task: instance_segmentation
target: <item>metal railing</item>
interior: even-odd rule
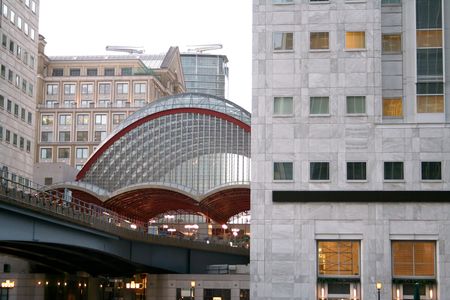
[[[230,250],[238,248],[245,248],[247,251],[249,246],[248,240],[232,239],[227,239],[206,235],[197,234],[193,236],[186,236],[179,234],[173,234],[165,232],[151,232],[148,223],[121,215],[116,212],[101,206],[72,197],[68,191],[62,192],[55,190],[49,190],[49,187],[32,183],[25,185],[2,176],[0,172],[0,201],[9,203],[27,208],[53,217],[71,221],[77,224],[126,238],[179,246],[190,246],[194,248],[210,248],[213,250],[215,246],[220,247],[218,250],[226,251],[225,247]],[[184,241],[183,245],[179,243]]]

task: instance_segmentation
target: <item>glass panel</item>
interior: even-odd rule
[[[346,295],[350,294],[350,284],[348,283],[328,283],[328,294],[339,295]]]
[[[274,100],[274,115],[289,115],[293,114],[293,98],[291,97],[275,97]]]
[[[273,44],[274,50],[293,50],[293,33],[291,32],[274,32],[273,35]]]
[[[382,0],[382,5],[387,4],[400,4],[401,2],[401,0]]]
[[[403,166],[403,162],[384,162],[384,179],[387,180],[402,180],[404,179]]]
[[[311,32],[310,35],[310,49],[329,49],[329,33],[327,32]]]
[[[443,53],[441,47],[436,49],[417,49],[417,74],[419,78],[421,76],[425,78],[429,77],[433,78],[437,77],[438,78],[442,78],[443,72]]]
[[[397,53],[401,52],[401,34],[383,34],[382,37],[382,49],[383,53]]]
[[[442,28],[442,9],[441,0],[416,0],[416,25],[418,29],[429,28]]]
[[[349,49],[361,49],[365,48],[365,32],[346,32],[346,48]]]
[[[443,30],[440,29],[436,30],[418,30],[417,33],[417,37],[416,39],[418,48],[431,48],[442,47],[442,31]]]
[[[365,97],[363,96],[348,96],[347,99],[347,113],[350,114],[360,114],[365,113]]]
[[[416,242],[414,246],[415,276],[434,276],[434,269],[435,263],[434,259],[435,253],[435,244],[427,242]]]
[[[329,97],[311,97],[310,100],[310,114],[329,114]]]
[[[444,111],[444,97],[441,95],[431,95],[427,96],[417,96],[417,107],[418,113],[443,113]]]
[[[423,276],[430,277],[435,277],[435,242],[396,241],[392,243],[393,277],[419,277]]]
[[[431,94],[432,95],[436,95],[443,94],[444,91],[443,86],[443,82],[426,82],[424,83],[417,83],[416,86],[417,87],[417,91],[416,91],[418,95],[427,95]]]
[[[319,275],[329,275],[352,276],[359,275],[359,241],[318,241],[318,261]]]
[[[327,162],[311,162],[310,165],[310,179],[313,180],[329,180],[329,163]]]
[[[347,180],[366,180],[366,163],[364,162],[348,162],[347,165]]]
[[[383,116],[388,117],[401,117],[402,115],[402,98],[383,98]]]
[[[441,180],[441,162],[423,162],[421,163],[422,169],[422,180]]]
[[[293,163],[291,162],[275,162],[274,165],[274,180],[293,180]]]

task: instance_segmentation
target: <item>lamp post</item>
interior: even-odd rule
[[[194,297],[194,291],[196,283],[195,281],[191,281],[191,300],[192,300],[196,299]]]
[[[378,294],[378,300],[380,300],[380,292],[382,288],[382,284],[381,282],[377,282],[376,285],[377,290]]]

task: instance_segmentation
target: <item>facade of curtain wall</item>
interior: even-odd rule
[[[450,236],[446,227],[450,222],[450,124],[449,82],[450,66],[445,54],[449,53],[450,33],[446,31],[450,17],[448,2],[439,0],[253,0],[253,75],[251,207],[252,211],[251,270],[251,299],[377,299],[376,281],[382,283],[381,299],[413,299],[414,292],[421,294],[421,299],[446,299],[446,291],[450,289],[448,271],[449,259],[445,244]]]

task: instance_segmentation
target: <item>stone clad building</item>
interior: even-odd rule
[[[414,299],[414,294],[420,294],[421,299],[447,299],[450,287],[448,275],[449,258],[446,244],[450,237],[448,226],[450,222],[450,111],[448,102],[450,64],[444,57],[448,52],[450,35],[447,31],[450,11],[446,0],[253,0],[253,75],[251,207],[252,211],[251,270],[251,299],[376,299],[378,292],[382,299]]]

